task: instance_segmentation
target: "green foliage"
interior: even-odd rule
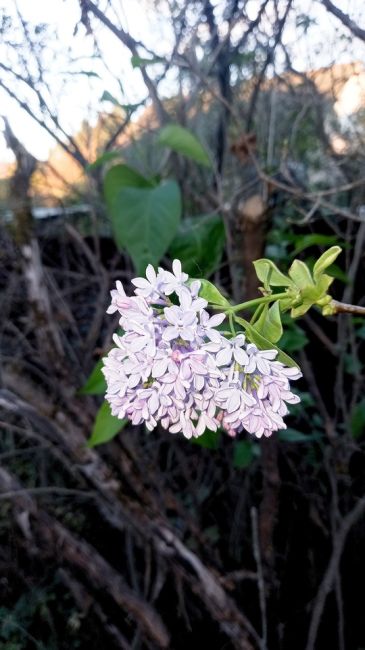
[[[344,366],[345,372],[353,376],[359,375],[362,371],[362,365],[358,357],[350,353],[346,353],[344,356]]]
[[[115,106],[119,108],[124,110],[127,115],[132,115],[133,112],[143,104],[143,102],[133,103],[135,104],[127,103],[127,104],[119,102],[109,91],[104,91],[99,101],[107,101],[111,103]]]
[[[352,437],[355,439],[362,437],[365,432],[365,399],[362,399],[353,409],[351,415],[351,419],[350,424]]]
[[[345,271],[344,271],[336,264],[332,264],[328,272],[330,276],[334,278],[339,280],[345,284],[349,284],[350,281],[348,276]]]
[[[295,243],[295,248],[293,253],[294,257],[307,248],[314,246],[331,246],[337,243],[338,239],[337,235],[327,235],[312,233],[304,235],[292,235],[291,238]]]
[[[262,334],[265,338],[274,343],[278,342],[282,338],[283,331],[279,300],[270,306],[265,304],[259,318],[255,323],[255,329]]]
[[[268,349],[275,349],[278,353],[277,360],[288,366],[293,367],[298,367],[295,361],[288,355],[279,348],[271,341],[266,338],[253,326],[248,322],[240,317],[234,315],[235,321],[242,325],[245,330],[250,341],[252,341],[258,348],[263,350]]]
[[[52,603],[54,596],[38,588],[34,588],[20,597],[12,608],[4,607],[0,607],[0,645],[3,650],[22,650],[29,647],[38,650],[56,650],[57,646],[51,613]],[[34,636],[33,629],[35,627],[34,622],[36,618],[46,624],[47,634],[47,639],[45,643]]]
[[[179,187],[176,182],[171,180],[163,181],[158,184],[152,182],[142,176],[136,171],[125,165],[119,165],[109,170],[104,180],[104,191],[109,213],[112,220],[114,237],[117,245],[120,249],[126,249],[130,255],[138,273],[143,274],[149,262],[156,266],[169,247],[176,233],[181,217],[181,199]]]
[[[88,165],[87,164],[86,170],[90,172],[98,168],[103,166],[103,165],[116,159],[121,157],[121,153],[117,151],[109,151],[111,152],[106,152],[100,156],[92,163]]]
[[[332,313],[331,298],[327,292],[334,278],[323,273],[333,263],[341,251],[340,246],[333,246],[322,254],[314,265],[312,274],[307,264],[295,258],[289,269],[287,276],[281,272],[272,261],[264,258],[254,262],[256,273],[259,279],[263,283],[265,292],[271,292],[271,287],[286,287],[286,296],[281,298],[280,305],[281,310],[291,309],[292,318],[303,316],[312,306],[316,304],[322,307],[322,314],[327,315]]]
[[[189,130],[177,124],[169,124],[161,129],[159,133],[158,140],[158,144],[168,147],[174,151],[187,157],[204,166],[211,167],[211,163],[208,154],[199,141]]]
[[[281,346],[286,352],[290,353],[295,352],[302,349],[306,346],[308,342],[308,338],[303,330],[296,322],[289,318],[284,316],[283,321],[285,326],[281,340]]]
[[[313,274],[314,280],[317,280],[329,266],[331,266],[341,252],[341,248],[338,246],[334,246],[329,249],[323,253],[314,265],[313,270]]]
[[[146,188],[154,187],[154,183],[143,176],[136,170],[124,164],[120,164],[112,167],[106,174],[104,178],[104,194],[108,208],[112,212],[118,206],[119,200],[119,191],[125,187]]]
[[[262,258],[253,262],[258,279],[263,283],[265,290],[269,290],[270,287],[288,287],[293,285],[293,282],[287,276],[283,274],[271,260]]]
[[[79,394],[88,395],[98,395],[106,393],[106,384],[104,376],[102,372],[103,361],[102,359],[98,361],[83,387],[80,389]]]
[[[187,218],[182,221],[176,235],[169,249],[169,253],[172,258],[177,258],[181,261],[185,272],[191,275],[196,274],[197,270],[203,277],[210,276],[218,267],[221,260],[225,242],[225,231],[223,222],[221,216],[213,213],[205,215]]]
[[[137,55],[133,55],[131,58],[131,63],[133,68],[139,68],[148,66],[153,65],[159,63],[163,63],[164,61],[165,60],[159,57],[155,57],[151,59],[143,58]]]
[[[191,442],[196,445],[200,446],[204,448],[216,450],[219,446],[220,438],[220,432],[219,430],[215,432],[206,429],[204,433],[200,436],[196,438],[191,438]]]
[[[355,332],[356,332],[356,337],[360,338],[365,341],[365,324],[362,318],[354,318],[353,321],[354,321],[354,325],[357,326]]]
[[[314,283],[310,272],[306,264],[300,260],[295,259],[289,269],[288,273],[290,277],[294,283],[299,289],[304,290],[308,287],[314,287]]]
[[[282,430],[278,431],[278,436],[280,440],[284,442],[297,443],[306,443],[319,440],[324,436],[319,432],[315,432],[311,434],[306,434],[299,431],[293,428],[289,428]]]
[[[233,460],[233,464],[235,468],[247,468],[251,464],[255,457],[260,454],[260,449],[257,444],[251,440],[242,440],[235,442],[234,447]]]
[[[90,448],[110,441],[124,428],[127,423],[126,419],[122,420],[112,415],[110,409],[108,402],[104,401],[96,416],[91,436],[86,445]]]
[[[205,298],[211,306],[215,306],[224,309],[229,309],[230,305],[228,301],[220,292],[214,284],[207,280],[203,279],[198,279],[201,283],[201,288],[199,292],[200,297]]]
[[[109,91],[105,90],[102,95],[100,99],[100,101],[106,101],[110,102],[114,105],[116,106],[120,106],[120,104],[119,102]]]

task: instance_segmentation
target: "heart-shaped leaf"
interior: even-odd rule
[[[175,181],[169,180],[154,186],[122,186],[114,192],[109,190],[109,198],[108,205],[112,220],[115,241],[120,249],[126,249],[134,262],[137,272],[142,274],[149,263],[156,266],[166,252],[177,230],[181,215],[181,199],[179,187]],[[139,178],[134,180],[139,183]]]

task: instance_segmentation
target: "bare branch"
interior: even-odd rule
[[[362,28],[353,21],[348,14],[346,14],[342,11],[329,0],[321,0],[322,3],[326,10],[336,16],[342,23],[345,26],[351,31],[353,35],[365,41],[365,29]]]
[[[351,529],[365,511],[365,497],[362,497],[351,511],[344,518],[335,538],[333,551],[330,560],[319,589],[314,607],[310,625],[306,650],[314,650],[318,631],[326,599],[333,587],[338,570],[342,554],[347,537]]]
[[[138,49],[142,44],[136,40],[128,33],[120,27],[115,26],[103,12],[90,0],[80,0],[80,4],[83,14],[84,15],[90,12],[112,32],[129,50],[133,56],[139,56]],[[161,124],[163,124],[169,121],[169,116],[164,107],[158,95],[156,87],[146,70],[146,66],[141,65],[140,70],[145,84],[150,94],[151,99],[155,107],[157,115]]]

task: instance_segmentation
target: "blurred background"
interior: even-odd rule
[[[105,314],[116,279],[130,292],[130,280],[152,263],[168,267],[175,256],[192,277],[209,278],[238,303],[259,295],[251,261],[266,255],[285,271],[296,256],[311,263],[329,246],[340,245],[344,250],[332,268],[334,298],[365,306],[365,8],[358,0],[0,0],[0,648],[4,650],[142,649],[201,647],[247,650],[365,650],[364,599],[365,569],[365,420],[364,369],[365,319],[345,314],[325,319],[315,309],[296,321],[287,320],[280,346],[301,365],[304,377],[297,386],[302,402],[291,410],[287,430],[265,440],[206,433],[194,442],[155,429],[152,433],[113,418],[102,397],[105,389],[100,360],[110,349],[117,319]]]

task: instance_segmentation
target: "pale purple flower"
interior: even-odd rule
[[[120,281],[111,293],[112,298],[108,313],[119,312],[123,335],[114,335],[115,346],[105,359],[103,371],[107,382],[106,398],[111,406],[112,414],[120,418],[128,418],[136,425],[144,423],[150,431],[159,424],[172,433],[180,433],[188,438],[201,436],[207,428],[215,432],[221,425],[231,437],[244,430],[257,437],[266,436],[285,426],[283,418],[287,413],[287,404],[296,404],[300,399],[291,392],[289,382],[302,376],[297,368],[288,368],[276,360],[277,350],[259,350],[251,343],[246,344],[245,336],[241,333],[228,339],[217,328],[225,318],[225,314],[210,315],[206,310],[207,301],[199,297],[200,281],[193,281],[189,286],[187,274],[183,273],[180,262],[174,259],[172,273],[159,268],[157,274],[150,264],[146,270],[146,278],[134,279],[134,296],[127,296]]]
[[[206,347],[209,351],[217,353],[216,354],[215,358],[217,366],[221,367],[230,365],[234,361],[241,366],[249,362],[249,358],[245,349],[244,350],[245,342],[245,337],[242,333],[230,339],[220,335],[218,339],[216,336],[212,339],[212,337],[208,331],[207,334],[212,341],[206,345]]]
[[[170,341],[174,339],[181,338],[187,341],[192,341],[195,339],[196,331],[197,319],[195,311],[186,311],[182,308],[174,305],[173,306],[165,309],[164,312],[168,325],[162,335],[163,339],[167,341]]]
[[[257,370],[264,374],[270,374],[270,361],[276,358],[277,354],[277,350],[260,350],[253,344],[249,344],[247,347],[247,361],[243,364],[245,372],[249,374],[253,373]]]
[[[142,296],[152,302],[159,302],[163,293],[163,286],[165,273],[166,272],[159,268],[158,274],[150,263],[146,269],[146,278],[138,277],[132,280],[132,284],[136,287],[135,291],[136,295]]]
[[[217,314],[210,316],[208,312],[203,309],[200,313],[200,318],[198,331],[200,336],[203,338],[206,336],[212,341],[219,341],[221,336],[219,332],[215,329],[217,327],[225,320],[226,316],[225,314]]]
[[[168,271],[163,271],[163,289],[164,293],[168,296],[174,292],[178,294],[183,286],[184,287],[189,277],[186,273],[182,272],[182,268],[180,260],[174,259],[172,266],[172,273]]]
[[[121,310],[128,309],[131,302],[131,298],[126,295],[122,284],[119,280],[116,283],[116,289],[111,291],[112,300],[111,304],[108,308],[106,313],[111,314]]]
[[[173,339],[180,338],[187,341],[195,341],[198,320],[197,317],[197,312],[207,306],[207,302],[200,298],[192,298],[191,294],[187,288],[183,287],[179,295],[180,306],[174,305],[164,309],[164,314],[167,321],[168,325],[162,336],[164,340],[169,341]]]

